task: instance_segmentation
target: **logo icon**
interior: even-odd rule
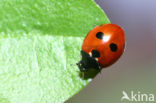
[[[129,98],[127,93],[124,91],[122,91],[123,97],[122,96],[121,101],[123,101],[125,99],[130,101],[130,98]]]

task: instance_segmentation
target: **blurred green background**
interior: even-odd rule
[[[100,74],[84,89],[72,98],[69,100],[65,102],[68,103],[127,103],[125,99],[125,101],[121,101],[122,93],[123,90],[127,92],[129,96],[131,91],[138,92],[143,93],[141,94],[148,93],[146,94],[151,93],[155,95],[155,102],[149,102],[152,103],[156,103],[156,5],[156,0],[95,0],[106,13],[112,23],[117,24],[123,27],[126,33],[126,41],[127,39],[126,49],[124,54],[117,63],[103,70],[101,74]],[[136,102],[139,103],[150,103],[148,102]],[[136,103],[134,102],[128,102],[131,103]]]

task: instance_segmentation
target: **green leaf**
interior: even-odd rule
[[[0,103],[62,103],[85,87],[92,79],[86,79],[84,80],[81,78],[79,68],[75,64],[81,59],[80,56],[81,45],[84,38],[87,34],[94,26],[106,23],[110,23],[104,12],[99,8],[93,0],[0,0]]]

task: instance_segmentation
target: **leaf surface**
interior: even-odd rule
[[[94,26],[110,22],[105,14],[96,4],[93,0],[1,0],[0,3],[0,103],[62,103],[85,87],[92,79],[88,79],[84,80],[81,78],[79,68],[75,65],[80,59],[80,55],[81,45],[84,38],[87,34]]]

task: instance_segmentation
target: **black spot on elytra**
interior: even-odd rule
[[[117,50],[118,49],[116,44],[115,43],[111,43],[110,46],[110,48],[112,52],[116,52]]]
[[[100,53],[96,50],[92,50],[92,57],[96,58],[100,57]]]
[[[96,35],[97,38],[102,40],[104,35],[102,32],[98,32]]]

